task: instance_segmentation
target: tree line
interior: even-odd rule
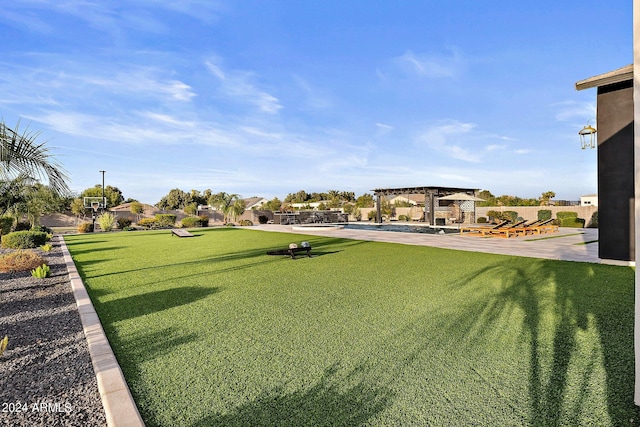
[[[106,197],[108,207],[113,207],[129,201],[133,213],[142,213],[143,207],[139,201],[132,199],[125,199],[120,188],[108,185],[103,190],[100,184],[84,190],[77,197],[72,195],[67,183],[68,177],[66,171],[50,154],[46,144],[37,141],[41,132],[32,132],[28,128],[20,134],[18,122],[14,129],[7,127],[4,121],[0,121],[0,215],[9,215],[17,220],[26,216],[32,225],[37,225],[40,215],[68,210],[78,215],[84,215],[85,209],[83,197]],[[211,205],[223,212],[226,221],[229,216],[240,216],[246,207],[239,194],[222,192],[214,193],[209,189],[203,191],[193,190],[186,192],[176,188],[169,191],[155,206],[160,209],[167,210],[181,209],[190,214],[197,214],[199,205]],[[301,204],[303,208],[310,207],[311,203],[320,202],[320,209],[342,208],[349,213],[356,213],[359,208],[374,207],[374,196],[368,193],[356,197],[354,192],[334,190],[323,192],[309,192],[301,190],[294,193],[289,193],[282,202],[276,197],[264,204],[262,208],[276,211],[293,209],[293,204]],[[538,198],[522,198],[515,196],[504,195],[497,197],[487,190],[482,190],[478,196],[484,200],[478,206],[530,206],[549,205],[551,200],[556,194],[552,191],[545,192]],[[48,184],[40,182],[44,178]]]

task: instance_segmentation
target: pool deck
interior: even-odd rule
[[[476,235],[444,234],[432,234],[348,229],[307,230],[301,231],[293,230],[291,226],[269,224],[252,227],[254,229],[275,232],[284,232],[297,234],[314,235],[372,241],[387,242],[423,246],[428,246],[458,250],[550,259],[594,263],[613,263],[617,265],[629,265],[629,263],[604,261],[598,257],[598,229],[592,229],[560,228],[559,232],[545,234],[506,238],[494,237],[484,237]]]

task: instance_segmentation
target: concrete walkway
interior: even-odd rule
[[[482,237],[477,235],[443,234],[432,234],[349,229],[309,229],[302,231],[293,230],[291,226],[267,224],[250,227],[258,230],[343,238],[445,248],[459,250],[538,258],[595,263],[602,262],[598,257],[598,229],[561,228],[559,232],[547,234],[505,238],[495,237]]]

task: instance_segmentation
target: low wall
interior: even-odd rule
[[[476,207],[476,217],[486,217],[487,212],[492,210],[500,212],[509,211],[513,211],[517,212],[518,216],[528,221],[533,221],[538,219],[538,211],[543,210],[550,210],[552,213],[552,218],[556,218],[557,212],[576,212],[579,218],[585,219],[585,225],[589,225],[591,219],[594,212],[598,211],[598,206],[525,206],[499,206],[497,207]]]

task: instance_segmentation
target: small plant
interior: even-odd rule
[[[91,223],[86,222],[78,225],[77,230],[80,233],[88,233],[93,232],[93,224]]]
[[[15,272],[28,271],[35,268],[40,265],[44,264],[44,260],[34,252],[26,250],[21,250],[12,252],[0,257],[0,272]]]
[[[4,335],[6,336],[1,340],[0,341],[0,357],[6,349],[8,345],[8,336]]]
[[[33,270],[31,272],[32,276],[36,278],[43,279],[49,277],[50,277],[50,267],[47,265],[43,263],[43,264],[37,267]]]
[[[399,221],[411,222],[411,218],[407,215],[399,215],[398,218]]]
[[[253,222],[247,219],[243,220],[242,219],[239,223],[240,226],[253,226]]]
[[[45,252],[50,252],[52,250],[53,246],[50,244],[47,244],[40,246],[40,249]]]
[[[476,221],[478,223],[487,223],[487,218],[485,217],[478,217]]]

